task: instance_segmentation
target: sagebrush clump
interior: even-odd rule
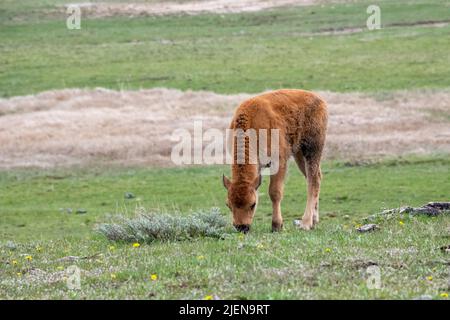
[[[97,227],[97,231],[103,234],[110,240],[131,242],[135,241],[142,242],[151,242],[157,240],[186,240],[198,237],[207,237],[220,238],[224,237],[227,232],[227,221],[220,213],[219,208],[213,208],[209,211],[203,211],[195,212],[190,215],[153,213],[140,213],[134,218],[128,218],[120,217],[118,223],[108,223],[102,224]]]

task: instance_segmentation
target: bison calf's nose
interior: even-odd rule
[[[242,224],[240,225],[235,225],[235,227],[237,230],[237,231],[245,233],[249,232],[250,228],[250,225]]]

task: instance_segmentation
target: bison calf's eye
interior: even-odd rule
[[[256,203],[255,203],[251,205],[250,208],[252,210],[254,210],[256,206]]]

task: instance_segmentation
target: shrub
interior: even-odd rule
[[[226,219],[221,215],[218,208],[213,208],[208,212],[203,211],[195,212],[190,215],[151,213],[140,213],[134,218],[128,218],[120,217],[118,223],[108,223],[102,224],[97,227],[97,231],[103,234],[110,240],[117,241],[136,242],[151,242],[157,240],[185,240],[197,237],[206,237],[221,238],[225,236],[227,223]]]

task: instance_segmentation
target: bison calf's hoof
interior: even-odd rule
[[[312,221],[308,223],[301,220],[294,220],[294,226],[298,228],[298,229],[305,230],[310,230],[314,228]]]
[[[283,224],[282,223],[272,222],[272,232],[277,232],[282,231],[283,227]]]
[[[248,233],[250,229],[250,225],[246,225],[242,224],[244,225],[235,225],[236,230],[245,234],[246,233]]]

